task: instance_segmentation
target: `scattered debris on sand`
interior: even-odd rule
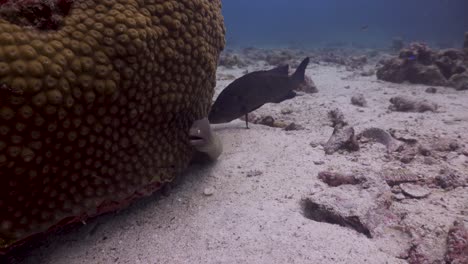
[[[344,115],[340,109],[334,109],[329,111],[328,115],[334,129],[332,134],[330,138],[324,146],[325,154],[330,155],[341,149],[351,151],[355,151],[359,150],[359,145],[355,133],[354,128],[348,125],[348,124],[345,120]]]
[[[341,149],[351,151],[355,151],[359,150],[359,145],[356,138],[354,128],[350,126],[346,126],[342,127],[336,126],[334,130],[332,135],[325,145],[324,148],[326,155],[330,155]]]
[[[358,95],[353,95],[351,98],[351,104],[356,106],[365,107],[367,106],[367,102],[363,94],[356,94]]]
[[[259,116],[254,113],[249,113],[248,115],[249,121],[250,123],[263,125],[275,128],[281,128],[286,131],[294,131],[306,129],[303,126],[294,122],[288,122],[275,119],[272,115]],[[245,121],[245,117],[241,117],[240,120]]]
[[[304,128],[304,127],[293,122],[294,123],[291,123],[284,128],[285,131],[292,131],[303,130]]]
[[[433,87],[429,87],[424,91],[427,93],[433,94],[437,93],[437,88]]]
[[[335,224],[340,226],[349,228],[353,229],[358,232],[363,234],[370,239],[372,236],[368,228],[363,224],[358,216],[354,215],[350,215],[346,216],[337,211],[332,208],[329,208],[310,199],[306,199],[302,201],[303,211],[305,217],[314,221],[321,222],[325,222],[331,224]]]
[[[215,191],[215,189],[211,187],[208,187],[204,189],[203,194],[206,196],[210,196],[214,195]]]
[[[400,168],[388,168],[381,170],[378,177],[382,179],[391,187],[405,183],[414,183],[419,181],[420,177],[416,174],[406,169]]]
[[[361,176],[357,176],[353,174],[345,174],[328,171],[322,171],[318,173],[318,178],[322,181],[328,185],[332,187],[335,187],[348,184],[351,185],[355,185],[360,184],[366,181],[366,179],[365,178]]]
[[[430,195],[431,191],[427,188],[416,184],[408,183],[403,183],[399,185],[402,191],[405,195],[407,195],[412,198],[418,198],[416,199],[424,198]]]
[[[368,64],[368,60],[367,56],[363,55],[360,56],[353,56],[349,58],[349,62],[347,64],[347,69],[350,71],[357,69],[362,69],[364,65]]]
[[[360,73],[361,76],[366,77],[374,76],[376,73],[375,69],[371,69],[373,68],[366,70],[365,70]]]
[[[447,250],[445,260],[448,263],[459,264],[468,263],[468,230],[463,220],[457,220],[450,229],[448,233],[447,240]]]
[[[462,173],[453,169],[447,168],[443,168],[445,169],[441,169],[439,175],[435,176],[434,183],[438,186],[446,190],[451,190],[460,187],[468,187],[468,174],[466,173]]]
[[[419,100],[407,97],[399,96],[395,97],[391,97],[390,102],[392,105],[388,108],[393,111],[408,112],[418,112],[420,113],[428,111],[434,112],[438,109],[438,105],[436,103],[430,102],[427,100]]]
[[[461,147],[457,140],[456,139],[444,138],[435,138],[432,143],[432,150],[440,152],[449,152],[459,150]]]
[[[328,112],[328,116],[331,122],[332,122],[331,126],[335,128],[338,127],[343,127],[349,124],[345,121],[345,118],[343,113],[340,109],[336,108]]]
[[[374,65],[390,50],[363,50],[359,53],[335,48],[317,51],[311,50],[303,51],[291,49],[272,50],[252,48],[225,51],[220,59],[217,93],[236,77],[246,73],[288,63],[293,67],[305,56],[311,57],[306,84],[295,89],[303,94],[282,105],[269,104],[248,114],[248,120],[252,123],[265,126],[247,130],[222,126],[218,131],[227,147],[222,161],[198,172],[206,176],[190,177],[188,184],[177,187],[155,207],[148,205],[145,213],[130,211],[130,215],[152,222],[136,236],[117,220],[104,232],[122,253],[127,251],[110,235],[117,230],[133,240],[152,242],[144,248],[164,247],[173,238],[188,235],[206,240],[210,248],[233,248],[239,250],[276,249],[271,240],[278,239],[291,245],[286,254],[305,255],[296,262],[305,263],[315,252],[296,246],[301,243],[316,246],[323,240],[310,237],[324,233],[327,237],[325,245],[342,259],[349,249],[337,251],[339,239],[370,262],[381,263],[373,253],[382,254],[389,263],[467,263],[466,205],[468,182],[468,142],[464,136],[465,105],[458,95],[466,92],[445,91],[439,84],[459,80],[463,83],[464,73],[457,73],[458,51],[432,51],[420,44],[408,47],[401,58],[383,60],[401,65],[386,72],[400,81],[409,81],[408,77],[427,82],[434,86],[419,85],[409,93],[407,84],[391,84],[367,77],[375,72]],[[84,245],[92,250],[97,240],[65,237],[66,245]],[[203,253],[202,261],[221,251],[204,252],[205,244],[192,248]],[[405,44],[402,39],[395,39],[394,52],[401,50]],[[263,239],[254,242],[247,240],[245,231]],[[164,249],[170,260],[173,252],[170,246]],[[354,241],[365,241],[367,245],[349,245]],[[188,217],[193,225],[189,227],[181,220]],[[320,88],[320,94],[306,95],[318,92],[311,76]],[[278,237],[276,232],[294,235],[286,237]],[[76,263],[82,263],[85,253],[81,253]],[[132,261],[123,254],[117,255],[124,261]],[[227,252],[230,263],[238,260]],[[183,247],[185,242],[175,241],[177,247]],[[151,236],[155,234],[162,239],[152,241]],[[154,231],[154,223],[164,223]],[[208,227],[201,233],[195,228]],[[468,32],[465,47],[468,55]],[[297,209],[303,214],[290,214]],[[391,97],[391,112],[387,109]],[[410,112],[427,112],[424,114],[414,114]],[[54,257],[63,253],[53,252]],[[348,258],[342,261],[354,262]]]
[[[368,128],[361,132],[357,137],[358,139],[365,138],[370,139],[386,146],[389,153],[394,152],[398,150],[401,150],[402,146],[402,143],[396,139],[392,137],[392,135],[384,130],[379,128]]]

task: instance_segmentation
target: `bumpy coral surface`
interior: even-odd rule
[[[224,30],[220,0],[83,0],[67,1],[57,0],[57,4],[70,3],[69,11],[53,5],[50,12],[60,11],[58,19],[30,17],[24,6],[0,15],[0,253],[20,243],[30,236],[48,231],[56,227],[121,207],[137,197],[151,193],[165,183],[172,180],[176,173],[187,166],[192,154],[188,134],[192,122],[206,116],[210,107],[215,81],[215,72],[219,53],[224,46]],[[37,26],[24,25],[24,21],[43,21]]]

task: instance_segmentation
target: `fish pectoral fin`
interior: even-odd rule
[[[276,103],[280,103],[286,100],[294,98],[297,94],[292,90],[290,90],[286,95],[272,102]]]

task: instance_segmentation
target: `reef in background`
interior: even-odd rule
[[[377,78],[386,81],[397,83],[401,83],[408,80],[410,83],[431,85],[446,86],[452,87],[458,90],[468,90],[468,33],[466,33],[463,49],[446,49],[438,51],[431,50],[428,46],[422,43],[411,43],[408,48],[401,49],[398,57],[389,59],[381,62],[382,66],[377,71]]]

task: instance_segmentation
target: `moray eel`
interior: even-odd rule
[[[211,145],[211,133],[205,141],[190,142],[190,127],[208,115],[216,80],[215,75],[218,57],[225,44],[225,33],[220,0],[88,0],[18,1],[19,7],[8,10],[8,0],[0,1],[0,253],[4,253],[34,236],[52,231],[58,227],[125,206],[136,198],[153,193],[187,167],[194,152],[192,144],[213,156],[219,155]],[[53,6],[42,6],[47,2]]]
[[[218,136],[212,131],[208,118],[203,118],[205,119],[198,120],[194,122],[189,132],[191,145],[199,152],[206,154],[210,160],[215,160],[219,157],[222,152],[223,148],[222,147],[222,143]]]

